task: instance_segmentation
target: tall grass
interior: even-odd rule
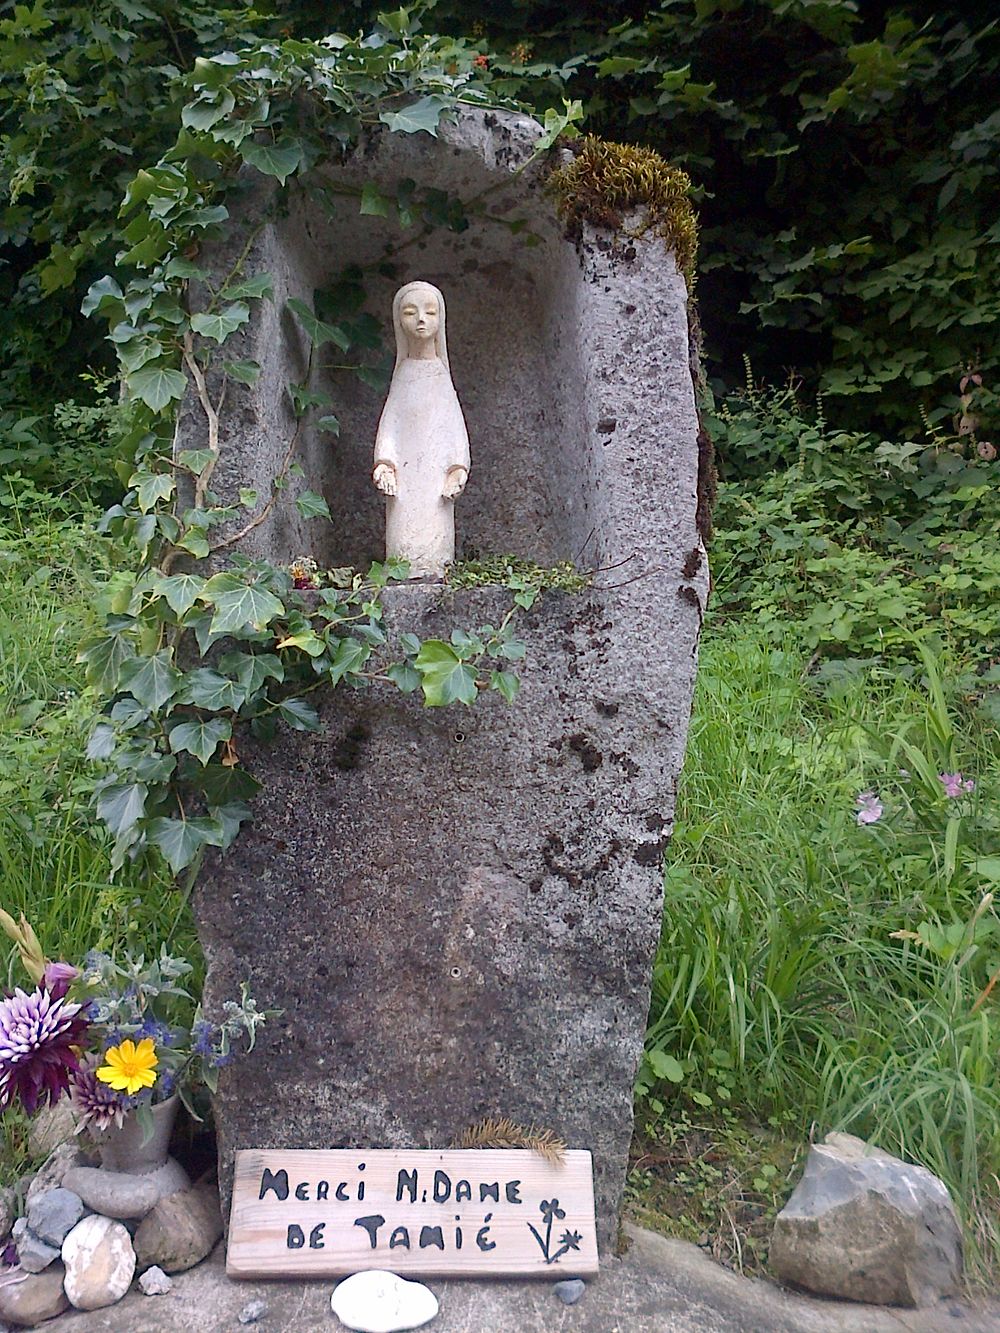
[[[93,626],[114,575],[110,547],[94,533],[91,514],[69,511],[25,485],[5,481],[0,492],[0,906],[15,915],[23,911],[35,928],[48,956],[74,960],[93,947],[116,948],[127,940],[139,948],[152,948],[174,923],[178,904],[165,883],[143,890],[126,869],[112,881],[105,837],[92,818],[87,795],[89,782],[85,748],[95,705],[83,692],[82,673],[75,660],[78,643]],[[183,942],[193,943],[188,929]]]
[[[806,1130],[850,1129],[940,1174],[955,1192],[981,1254],[1000,1260],[1000,1229],[993,1220],[1000,1163],[1000,1090],[996,1001],[977,1001],[999,960],[999,922],[984,894],[1000,864],[987,856],[997,827],[995,800],[1000,754],[995,727],[977,706],[974,687],[946,690],[931,660],[908,676],[870,669],[821,688],[806,676],[804,656],[791,646],[775,649],[751,628],[731,626],[707,637],[666,884],[667,910],[656,966],[647,1051],[672,1055],[682,1068],[684,1090],[704,1104],[727,1099],[761,1116],[780,1116]],[[946,767],[973,776],[977,789],[958,802],[948,800],[937,773]],[[874,788],[884,800],[884,815],[871,826],[857,824],[856,796]]]

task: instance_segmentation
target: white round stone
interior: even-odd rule
[[[129,1288],[134,1274],[136,1259],[129,1234],[122,1223],[100,1215],[92,1215],[81,1220],[69,1233],[62,1245],[62,1256],[66,1271],[64,1284],[67,1297],[78,1310],[93,1310],[112,1304],[121,1298]]]
[[[395,1333],[420,1327],[431,1321],[438,1314],[439,1304],[433,1293],[421,1283],[406,1280],[391,1272],[380,1270],[372,1270],[352,1275],[338,1284],[331,1297],[331,1308],[344,1326],[360,1333]]]

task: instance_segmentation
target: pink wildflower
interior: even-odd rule
[[[856,820],[859,825],[869,825],[878,821],[883,816],[883,806],[877,794],[871,790],[859,794],[856,798],[857,811]]]
[[[946,796],[951,799],[957,799],[964,793],[971,793],[976,789],[974,780],[964,778],[961,772],[942,773],[937,776],[943,785]]]

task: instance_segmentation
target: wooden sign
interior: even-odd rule
[[[571,1150],[555,1165],[531,1150],[267,1150],[237,1151],[227,1256],[229,1277],[327,1277],[385,1268],[405,1276],[413,1274],[471,1277],[479,1275],[586,1276],[598,1271],[591,1153]]]

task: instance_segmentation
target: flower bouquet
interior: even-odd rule
[[[193,969],[187,961],[170,956],[164,947],[152,962],[127,952],[121,960],[92,950],[78,966],[46,960],[31,926],[22,915],[19,923],[0,909],[0,925],[14,943],[35,989],[16,988],[0,1000],[0,1110],[18,1101],[30,1114],[69,1095],[80,1129],[99,1134],[134,1117],[146,1138],[153,1133],[153,1107],[176,1095],[197,1120],[191,1092],[200,1085],[214,1092],[220,1068],[231,1060],[239,1044],[252,1051],[258,1027],[274,1012],[260,1011],[243,984],[240,1001],[224,1003],[222,1023],[209,1023],[185,984]]]

